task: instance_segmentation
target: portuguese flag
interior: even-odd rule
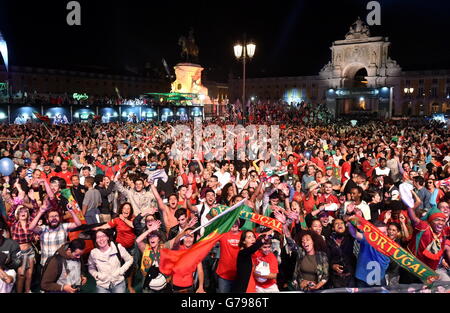
[[[50,118],[48,116],[39,114],[38,112],[33,112],[33,113],[36,117],[38,119],[44,122],[49,123],[50,123]]]
[[[350,222],[361,231],[362,231],[365,238],[370,245],[379,252],[390,258],[390,259],[422,280],[425,284],[430,285],[439,278],[439,275],[421,261],[415,256],[385,235],[379,229],[363,218],[355,216],[350,219]]]
[[[234,205],[211,220],[209,224],[205,228],[204,234],[202,238],[190,248],[186,250],[179,250],[161,249],[159,266],[160,272],[168,276],[172,275],[175,273],[179,276],[185,276],[192,275],[199,263],[207,256],[209,252],[225,233],[229,231],[239,217],[241,210],[236,208],[240,207],[245,201],[245,199]]]
[[[60,191],[62,196],[68,200],[68,201],[72,206],[73,210],[78,217],[82,224],[86,224],[86,221],[78,204],[72,194],[69,188],[67,188]],[[92,240],[85,240],[86,248],[85,246],[84,254],[86,254],[90,252],[94,247]],[[75,231],[73,232],[69,232],[69,238],[71,241],[78,238],[80,233],[83,231]]]

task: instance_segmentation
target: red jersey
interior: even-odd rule
[[[119,218],[115,218],[109,222],[108,221],[108,225],[117,230],[117,235],[116,242],[119,243],[125,248],[129,249],[129,248],[133,247],[135,240],[136,236],[134,233],[133,228],[132,228]]]
[[[315,206],[319,204],[318,198],[316,201],[312,195],[308,200],[306,197],[303,200],[303,206],[306,213],[307,214],[311,213]]]
[[[319,204],[322,203],[329,204],[334,203],[340,206],[340,204],[339,200],[335,195],[331,194],[327,197],[326,198],[324,194],[320,194],[322,195],[319,195],[318,200]],[[335,211],[331,211],[327,212],[333,217],[335,217]]]
[[[220,243],[220,257],[217,268],[216,273],[222,278],[228,280],[233,280],[236,278],[237,262],[237,258],[239,251],[239,246],[238,246],[242,231],[240,231],[234,234],[231,231],[224,234],[219,241]]]
[[[327,197],[326,198],[324,194],[320,194],[318,198],[319,203],[323,203],[328,204],[335,203],[339,205],[340,204],[339,200],[335,195],[331,194]]]
[[[439,262],[444,251],[446,241],[446,237],[450,235],[450,228],[446,227],[439,235],[434,234],[432,230],[430,225],[426,221],[422,221],[415,225],[412,238],[408,246],[408,250],[412,252],[420,260],[430,267],[431,269],[436,270],[439,264]],[[435,238],[439,240],[441,247],[440,251],[436,254],[430,254],[427,248],[435,239]],[[423,232],[421,236],[420,241],[418,245],[416,244],[417,236],[421,232]],[[416,252],[416,245],[418,248]]]
[[[55,176],[59,177],[65,180],[67,186],[72,186],[71,178],[74,174],[72,172],[68,171],[67,170],[64,174],[62,171],[58,173],[57,172]]]
[[[263,254],[261,250],[258,250],[257,252],[252,255],[252,260],[255,267],[261,262],[265,262],[269,264],[270,272],[271,273],[278,273],[278,262],[276,257],[272,252],[267,255]],[[275,284],[276,284],[276,279],[269,279],[264,282],[260,282],[256,279],[256,285],[262,288],[267,288]]]
[[[350,178],[352,177],[350,175],[351,171],[351,166],[350,162],[344,162],[341,169],[341,182],[343,183]]]

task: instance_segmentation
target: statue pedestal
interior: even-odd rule
[[[208,89],[202,85],[201,78],[201,73],[204,68],[197,64],[189,63],[179,63],[174,67],[175,71],[176,79],[171,85],[171,92],[186,93],[190,93],[197,94],[199,98],[192,100],[193,104],[207,104],[212,103],[208,95]]]

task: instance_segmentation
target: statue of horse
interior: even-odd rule
[[[182,59],[184,57],[186,61],[191,61],[192,59],[197,60],[199,51],[198,47],[195,42],[195,40],[193,35],[193,31],[192,28],[189,34],[189,37],[181,36],[178,41],[178,45],[182,46],[181,47],[181,55]]]

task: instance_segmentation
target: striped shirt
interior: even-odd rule
[[[61,223],[57,228],[53,229],[46,225],[35,228],[37,229],[34,231],[40,235],[41,249],[41,265],[44,266],[46,261],[49,257],[53,256],[56,251],[64,244],[67,242],[68,232],[70,223]]]

